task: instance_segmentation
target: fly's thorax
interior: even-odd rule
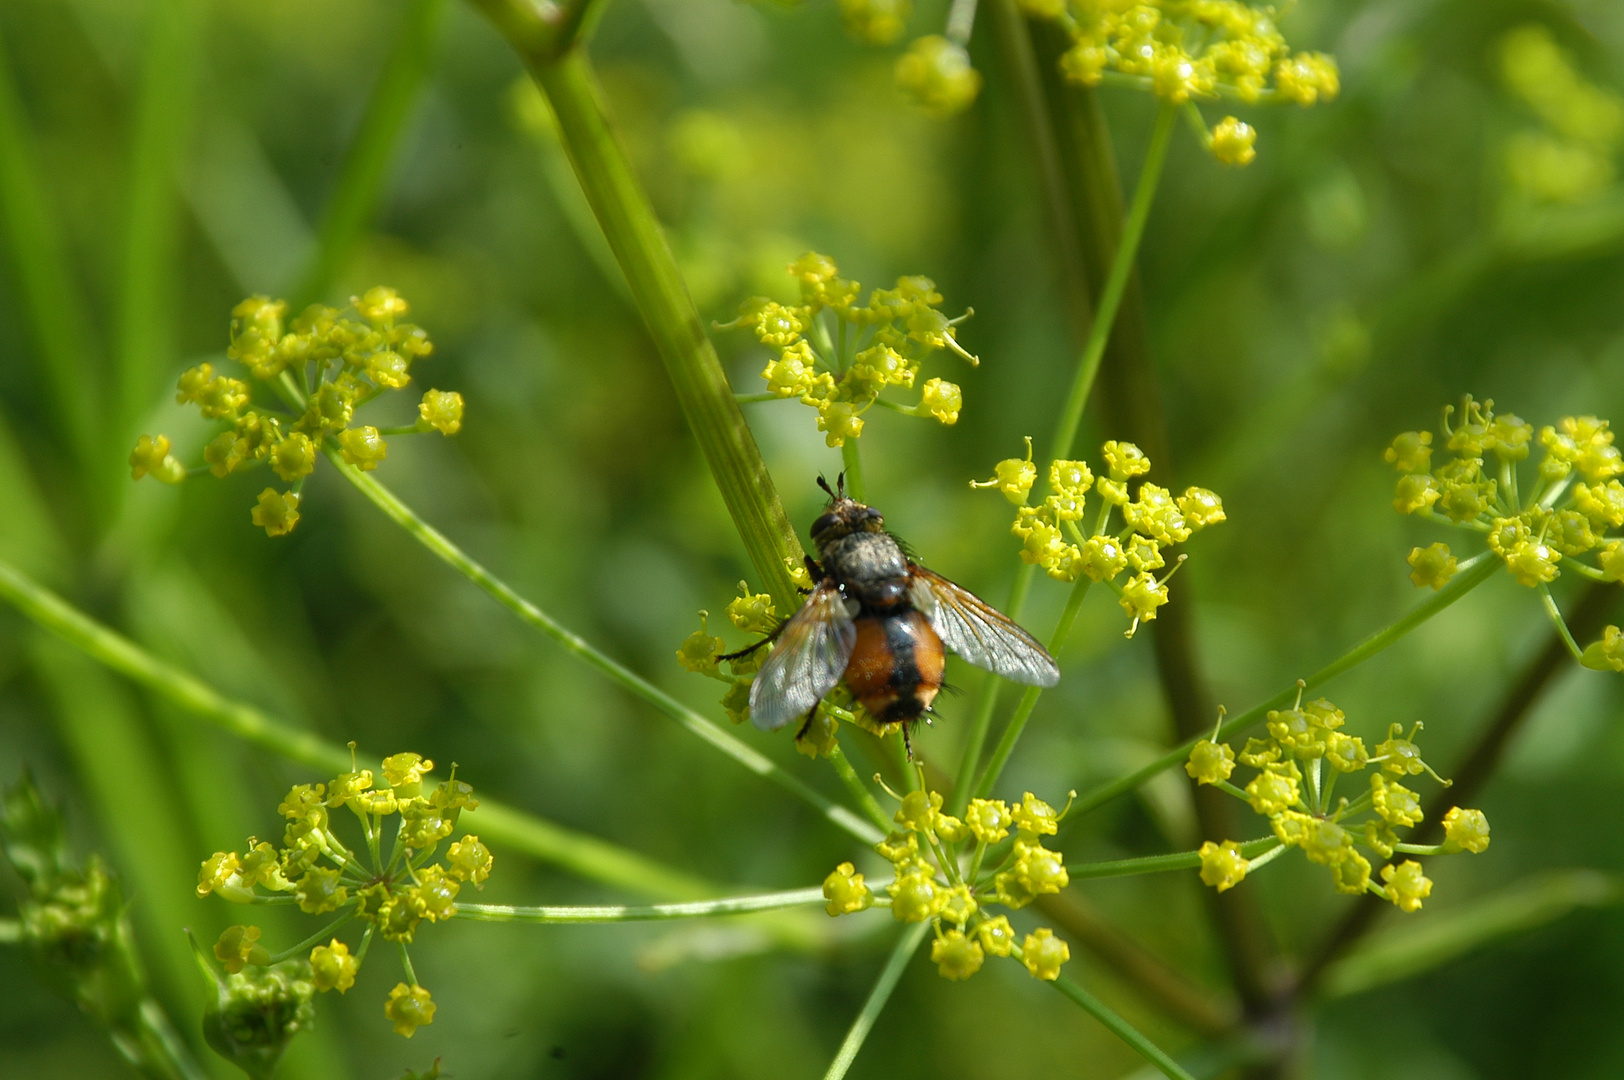
[[[901,581],[907,577],[907,563],[901,548],[891,536],[882,532],[854,532],[834,540],[825,546],[820,554],[824,571],[844,586],[856,588],[860,599],[864,585],[876,585],[893,579]]]

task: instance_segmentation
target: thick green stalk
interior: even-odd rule
[[[328,447],[328,458],[368,499],[430,551],[466,577],[527,624],[539,630],[572,655],[596,669],[750,771],[771,781],[817,808],[830,821],[867,844],[882,838],[870,825],[848,809],[827,798],[754,749],[600,651],[566,628],[489,572],[421,518],[373,478],[343,461],[340,453]]]
[[[86,480],[97,475],[94,467],[100,447],[97,428],[99,396],[93,376],[94,357],[89,337],[90,318],[87,305],[73,277],[63,239],[47,197],[46,185],[3,46],[0,40],[0,220],[9,236],[23,308],[41,355],[43,372],[61,428]]]
[[[350,752],[280,723],[252,706],[228,699],[209,686],[146,652],[128,639],[93,620],[8,565],[0,561],[0,596],[41,627],[54,633],[95,660],[138,683],[186,711],[246,741],[317,770],[331,774],[351,769]],[[572,831],[483,797],[479,809],[468,813],[484,838],[599,882],[646,896],[697,898],[716,894],[718,886],[597,838]]]
[[[623,271],[632,294],[665,365],[678,402],[706,458],[714,478],[764,587],[784,611],[799,603],[789,567],[798,565],[803,551],[683,280],[659,223],[610,124],[584,49],[578,46],[560,55],[532,46],[533,35],[515,23],[517,5],[481,0],[508,36],[553,107],[564,146],[588,200]]]
[[[1483,552],[1462,564],[1455,577],[1441,590],[1393,623],[1372,635],[1334,661],[1301,682],[1302,692],[1312,690],[1376,655],[1489,579],[1499,565],[1491,552]],[[1099,787],[1078,799],[1073,806],[1074,814],[1087,812],[1135,788],[1158,773],[1184,762],[1198,739],[1192,738],[1136,771]],[[1261,720],[1267,711],[1290,705],[1299,691],[1299,685],[1295,683],[1217,727],[1217,737],[1220,741],[1232,737]]]
[[[1055,989],[1087,1011],[1166,1076],[1175,1080],[1195,1080],[1192,1076],[1168,1055],[1102,1002],[1072,980],[1062,975],[1051,983]]]
[[[204,17],[202,0],[156,0],[150,8],[141,82],[137,96],[127,185],[128,197],[116,319],[118,414],[111,433],[121,447],[134,426],[155,402],[155,392],[168,356],[167,329],[179,206],[172,173],[191,123],[198,54]]]
[[[492,922],[517,922],[554,925],[648,921],[741,914],[821,904],[825,901],[821,885],[802,889],[689,902],[638,906],[617,905],[597,906],[519,906],[457,903],[456,918]]]
[[[345,265],[371,217],[405,125],[429,71],[436,32],[446,7],[446,0],[411,0],[394,46],[380,74],[327,205],[313,259],[294,293],[295,310],[321,298]]]
[[[927,921],[911,925],[900,937],[869,996],[825,1074],[824,1080],[842,1080],[873,1027],[907,965],[930,929],[931,923]]]

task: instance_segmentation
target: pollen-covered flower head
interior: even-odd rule
[[[200,465],[218,477],[265,463],[289,489],[263,488],[251,513],[252,522],[273,537],[290,534],[300,521],[301,488],[323,454],[338,454],[346,464],[369,472],[388,457],[386,433],[375,424],[355,425],[356,411],[387,391],[404,389],[412,380],[412,363],[432,354],[433,345],[424,329],[403,321],[410,307],[394,290],[378,286],[351,300],[352,319],[340,310],[316,303],[288,322],[286,302],[253,295],[233,309],[226,356],[244,366],[249,380],[219,373],[207,362],[184,371],[177,382],[176,402],[194,406],[220,429],[204,446]],[[396,435],[437,430],[448,437],[462,427],[464,403],[460,393],[430,389],[421,396],[415,422],[388,430]],[[171,442],[164,436],[142,435],[128,460],[134,480],[149,476],[166,483],[180,483],[189,469],[171,453]]]
[[[411,943],[422,925],[454,917],[458,895],[466,885],[482,889],[494,866],[491,852],[474,834],[463,835],[441,853],[441,846],[455,833],[462,812],[479,807],[471,786],[457,777],[455,765],[446,779],[431,786],[433,762],[412,751],[385,757],[378,771],[354,767],[323,784],[296,784],[276,808],[286,823],[282,849],[250,837],[245,854],[218,851],[201,865],[197,895],[217,894],[236,903],[294,902],[301,912],[329,918],[335,913],[370,924],[368,931],[403,947]],[[340,938],[312,948],[305,971],[314,991],[346,991],[353,986],[365,949],[355,952]],[[264,967],[272,960],[258,927],[247,925],[230,927],[214,946],[214,958],[231,974]],[[398,1029],[430,1023],[434,1003],[416,986],[390,1000],[389,1013]],[[333,815],[358,819],[360,842],[346,842]]]
[[[870,408],[877,402],[908,415],[933,418],[945,425],[955,424],[964,404],[960,386],[935,376],[920,384],[917,402],[905,406],[886,394],[915,387],[923,363],[939,351],[951,352],[973,365],[980,362],[959,344],[956,329],[970,313],[951,318],[938,308],[944,299],[931,279],[919,275],[901,276],[893,289],[875,288],[864,303],[860,283],[841,277],[836,262],[826,255],[810,251],[787,268],[800,287],[802,302],[793,306],[757,296],[741,303],[738,318],[718,329],[749,328],[772,351],[760,373],[770,393],[780,399],[796,398],[817,412],[817,425],[831,448],[861,438]]]

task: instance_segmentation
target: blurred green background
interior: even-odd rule
[[[10,0],[0,7],[0,169],[8,212],[0,270],[0,553],[162,656],[332,742],[425,753],[491,795],[729,885],[786,888],[816,883],[856,845],[531,633],[417,546],[321,465],[294,535],[271,541],[248,520],[260,476],[130,484],[123,460],[139,432],[164,430],[194,460],[209,433],[168,391],[182,367],[223,357],[229,308],[248,292],[298,293],[352,142],[388,64],[402,121],[380,197],[321,294],[332,303],[379,282],[400,288],[439,347],[416,381],[464,393],[468,422],[455,441],[395,439],[379,477],[439,528],[578,632],[713,717],[716,684],[682,674],[673,653],[701,607],[719,613],[749,565],[540,106],[504,42],[472,9],[449,0]],[[1317,668],[1419,600],[1403,562],[1410,547],[1446,537],[1393,513],[1382,449],[1396,431],[1435,425],[1439,406],[1469,391],[1541,425],[1569,412],[1624,416],[1624,196],[1609,143],[1582,160],[1541,155],[1558,134],[1501,70],[1505,34],[1543,24],[1596,87],[1624,90],[1624,9],[1610,0],[1303,0],[1280,19],[1292,44],[1338,57],[1344,93],[1316,109],[1235,109],[1260,130],[1255,164],[1221,168],[1180,128],[1139,259],[1180,482],[1218,490],[1230,521],[1194,540],[1172,602],[1193,604],[1199,662],[1232,712]],[[988,85],[971,110],[948,121],[925,118],[892,85],[892,49],[853,44],[830,0],[754,7],[729,0],[615,0],[592,47],[611,107],[706,318],[725,319],[752,292],[791,296],[786,261],[817,248],[870,288],[916,272],[936,279],[980,368],[938,358],[928,371],[964,385],[963,419],[951,428],[876,411],[862,440],[870,499],[934,568],[999,601],[1017,565],[1004,501],[965,484],[1051,428],[1074,358],[1027,149],[985,17],[970,50]],[[442,1056],[455,1077],[795,1077],[820,1075],[875,977],[895,925],[882,914],[834,923],[817,913],[792,949],[749,922],[622,928],[425,927],[413,955],[441,1010],[409,1043],[381,1015],[394,960],[375,953],[351,994],[326,995],[285,1076],[383,1078]],[[38,634],[10,610],[0,611],[0,779],[28,764],[66,809],[75,843],[119,868],[158,994],[190,1035],[201,999],[180,927],[210,939],[240,912],[191,893],[201,859],[280,826],[274,807],[289,783],[319,778],[195,723]],[[1311,1007],[1294,1068],[1324,1078],[1616,1077],[1624,1067],[1624,916],[1604,904],[1567,915],[1408,980]],[[1624,744],[1617,679],[1571,669],[1541,699],[1479,803],[1495,829],[1486,855],[1428,863],[1438,887],[1412,928],[1549,869],[1616,870],[1624,849]],[[953,985],[916,960],[851,1076],[1127,1075],[1139,1059],[1076,1008],[1007,963]],[[1421,719],[1430,760],[1453,763],[1549,631],[1533,595],[1500,576],[1390,652],[1325,689],[1367,740]],[[1002,793],[1059,797],[1129,771],[1171,740],[1147,633],[1125,644],[1121,610],[1097,593],[1011,765]],[[116,1077],[126,1073],[99,1030],[43,988],[18,950],[0,948],[0,1077]],[[1223,988],[1223,967],[1194,873],[1076,884],[1072,890],[1200,984]],[[1195,834],[1184,777],[1169,775],[1092,815],[1067,838],[1076,861],[1189,848]],[[745,407],[792,518],[803,530],[822,502],[813,478],[840,468],[803,407],[776,402]],[[1252,882],[1285,963],[1310,951],[1344,907],[1319,871],[1288,858]],[[501,851],[485,900],[520,903],[586,902],[607,892]],[[1070,971],[1171,1050],[1197,1043],[1076,950]],[[1136,173],[1154,104],[1141,94],[1101,90],[1126,186]],[[765,352],[739,331],[716,336],[736,388],[754,393]],[[952,764],[970,697],[918,740],[927,758]],[[839,785],[777,737],[741,735],[833,795]],[[1046,632],[1065,592],[1040,578],[1025,621]],[[940,33],[944,5],[920,0],[908,34]],[[397,45],[414,25],[427,42],[420,81]],[[75,405],[94,397],[122,416],[75,428]],[[314,928],[267,920],[274,949]]]

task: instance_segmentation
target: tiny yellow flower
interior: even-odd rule
[[[357,958],[352,955],[347,945],[334,937],[328,945],[318,946],[312,949],[309,960],[311,966],[314,984],[319,991],[337,990],[342,994],[354,985],[359,964]]]
[[[460,881],[448,875],[440,865],[430,864],[417,871],[417,884],[411,891],[411,900],[424,917],[432,921],[442,921],[456,915],[455,899],[460,889]]]
[[[1110,440],[1103,444],[1102,454],[1107,464],[1111,479],[1121,481],[1147,473],[1151,466],[1150,461],[1135,444],[1123,441]]]
[[[1242,854],[1238,844],[1232,841],[1225,841],[1221,844],[1206,840],[1198,852],[1201,861],[1200,878],[1203,883],[1215,888],[1221,893],[1238,884],[1245,878],[1248,868],[1248,861]]]
[[[965,815],[965,822],[980,844],[994,844],[1006,836],[1013,821],[1009,808],[1002,800],[977,799],[971,800]]]
[[[1032,792],[1025,792],[1021,803],[1011,808],[1010,815],[1015,826],[1024,834],[1035,836],[1058,834],[1059,815],[1049,803],[1035,797]]]
[[[262,931],[256,926],[233,925],[227,928],[220,936],[213,948],[214,955],[229,974],[240,973],[246,965],[264,966],[270,962],[270,953],[258,943]]]
[[[767,594],[751,594],[746,581],[739,583],[740,596],[729,603],[726,610],[729,620],[740,630],[751,633],[769,633],[777,627],[779,620],[771,596]]]
[[[1433,476],[1425,474],[1410,474],[1401,477],[1397,482],[1393,504],[1396,510],[1402,514],[1414,514],[1428,509],[1436,503],[1441,496],[1437,480]]]
[[[1025,504],[1036,478],[1037,470],[1031,458],[1031,442],[1027,439],[1028,450],[1026,459],[1005,459],[995,464],[995,477],[987,481],[972,481],[971,486],[975,488],[997,488],[1012,503],[1018,506]]]
[[[1082,570],[1092,581],[1100,582],[1114,579],[1128,566],[1128,556],[1115,536],[1097,535],[1089,538],[1081,549],[1083,561]]]
[[[237,903],[250,903],[254,895],[251,881],[244,881],[240,873],[240,861],[237,853],[217,852],[202,864],[195,893],[201,898],[216,892],[226,900]]]
[[[676,653],[679,665],[685,670],[706,675],[718,675],[718,658],[726,651],[725,643],[722,638],[709,634],[705,624],[709,613],[701,611],[702,627],[684,639]]]
[[[1384,459],[1402,473],[1411,474],[1427,473],[1430,469],[1433,434],[1429,431],[1411,431],[1399,434],[1384,452]]]
[[[894,814],[895,823],[902,829],[928,833],[934,828],[943,799],[939,793],[933,791],[915,790],[903,797],[900,807]]]
[[[1001,915],[990,919],[983,919],[976,931],[978,939],[986,953],[998,956],[1009,956],[1015,943],[1014,932],[1006,916]]]
[[[984,960],[983,946],[975,939],[969,938],[959,929],[951,929],[933,941],[931,951],[931,961],[937,965],[939,973],[944,978],[956,981],[969,978],[982,967]]]
[[[979,904],[972,895],[968,886],[961,883],[946,890],[943,902],[938,914],[943,921],[963,927],[979,908]]]
[[[1624,632],[1617,626],[1609,625],[1604,628],[1602,637],[1585,648],[1582,655],[1582,662],[1585,667],[1595,670],[1609,670],[1617,672],[1624,672]]]
[[[1057,979],[1062,965],[1070,959],[1069,946],[1065,941],[1054,936],[1053,931],[1047,928],[1040,928],[1025,937],[1022,947],[1021,962],[1035,978],[1050,981]]]
[[[1423,814],[1417,793],[1395,782],[1388,781],[1379,772],[1371,777],[1373,807],[1377,814],[1392,826],[1414,826],[1422,820]]]
[[[352,297],[351,303],[363,317],[374,323],[388,323],[407,314],[410,306],[394,289],[382,286],[375,286],[359,297]]]
[[[1451,553],[1447,543],[1436,542],[1425,548],[1414,547],[1406,560],[1412,568],[1410,579],[1419,587],[1430,587],[1436,590],[1440,589],[1457,573],[1458,561]]]
[[[1235,753],[1228,745],[1203,739],[1194,746],[1184,768],[1187,774],[1202,784],[1213,784],[1229,778],[1235,767]]]
[[[1198,530],[1227,520],[1221,498],[1215,493],[1207,489],[1191,486],[1176,501],[1180,512],[1190,530]]]
[[[387,782],[401,798],[415,796],[424,774],[432,771],[434,763],[413,752],[403,752],[386,757],[382,762],[382,771]]]
[[[1093,476],[1090,468],[1086,462],[1058,459],[1051,462],[1048,475],[1050,486],[1058,493],[1072,497],[1081,502],[1093,484]]]
[[[896,82],[929,114],[944,117],[962,111],[974,101],[982,85],[981,75],[971,65],[968,54],[962,46],[937,34],[916,39],[895,65]]]
[[[846,440],[859,438],[865,425],[857,407],[851,401],[827,400],[819,404],[817,426],[818,430],[826,432],[826,443],[831,448],[844,446]]]
[[[963,406],[962,390],[958,385],[939,378],[932,378],[925,383],[922,389],[921,407],[945,425],[952,425],[956,423]]]
[[[432,1023],[436,1008],[429,991],[421,986],[409,986],[405,983],[399,983],[390,993],[385,1010],[387,1018],[392,1021],[396,1033],[408,1038],[413,1036],[417,1028]]]
[[[489,877],[493,863],[493,856],[477,836],[470,834],[449,846],[445,859],[448,874],[462,881],[469,882],[482,889],[484,881]]]
[[[167,437],[161,434],[156,436],[142,435],[130,455],[128,461],[133,479],[138,480],[149,475],[162,482],[170,484],[178,483],[185,479],[185,467],[169,453],[171,444]]]
[[[892,914],[896,920],[906,922],[922,922],[937,915],[946,899],[945,889],[924,872],[902,874],[886,888],[892,899]]]
[[[1334,888],[1338,893],[1358,895],[1365,892],[1370,881],[1372,867],[1368,859],[1357,852],[1352,852],[1332,866]]]
[[[337,910],[348,898],[348,888],[339,883],[340,875],[338,870],[316,866],[310,868],[297,882],[294,887],[300,909],[310,915]]]
[[[464,411],[464,400],[459,392],[430,389],[424,393],[419,406],[419,415],[422,422],[449,436],[457,434],[462,426]]]
[[[371,471],[387,457],[387,443],[376,427],[366,425],[346,430],[337,437],[345,460],[363,471]]]
[[[1210,149],[1215,158],[1222,164],[1234,166],[1245,166],[1255,159],[1256,129],[1232,116],[1227,116],[1216,125],[1212,133]]]
[[[1389,865],[1383,867],[1381,873],[1389,899],[1404,912],[1412,913],[1422,908],[1422,900],[1431,894],[1433,882],[1423,875],[1421,865],[1413,860],[1407,860],[1396,867]]]
[[[317,451],[315,444],[305,433],[296,431],[281,440],[270,452],[270,464],[278,476],[285,481],[294,482],[311,473],[315,467]]]
[[[1486,850],[1490,842],[1490,829],[1486,817],[1481,811],[1456,807],[1448,811],[1443,820],[1446,832],[1446,844],[1451,848],[1465,850],[1475,854]]]
[[[872,893],[864,882],[864,875],[856,872],[853,863],[843,862],[823,882],[823,894],[827,901],[825,907],[828,914],[832,917],[864,910],[872,905]]]
[[[1138,620],[1152,620],[1156,618],[1157,609],[1168,602],[1169,598],[1167,587],[1148,572],[1140,572],[1128,580],[1119,599],[1120,605],[1131,618]]]
[[[254,525],[265,529],[268,536],[275,537],[286,535],[293,530],[301,517],[298,510],[300,496],[291,492],[279,493],[267,486],[260,494],[256,505],[251,512],[251,519]]]
[[[1283,766],[1276,766],[1266,771],[1261,772],[1246,786],[1245,791],[1255,812],[1265,816],[1277,814],[1298,803],[1300,797],[1297,777],[1279,770]]]

